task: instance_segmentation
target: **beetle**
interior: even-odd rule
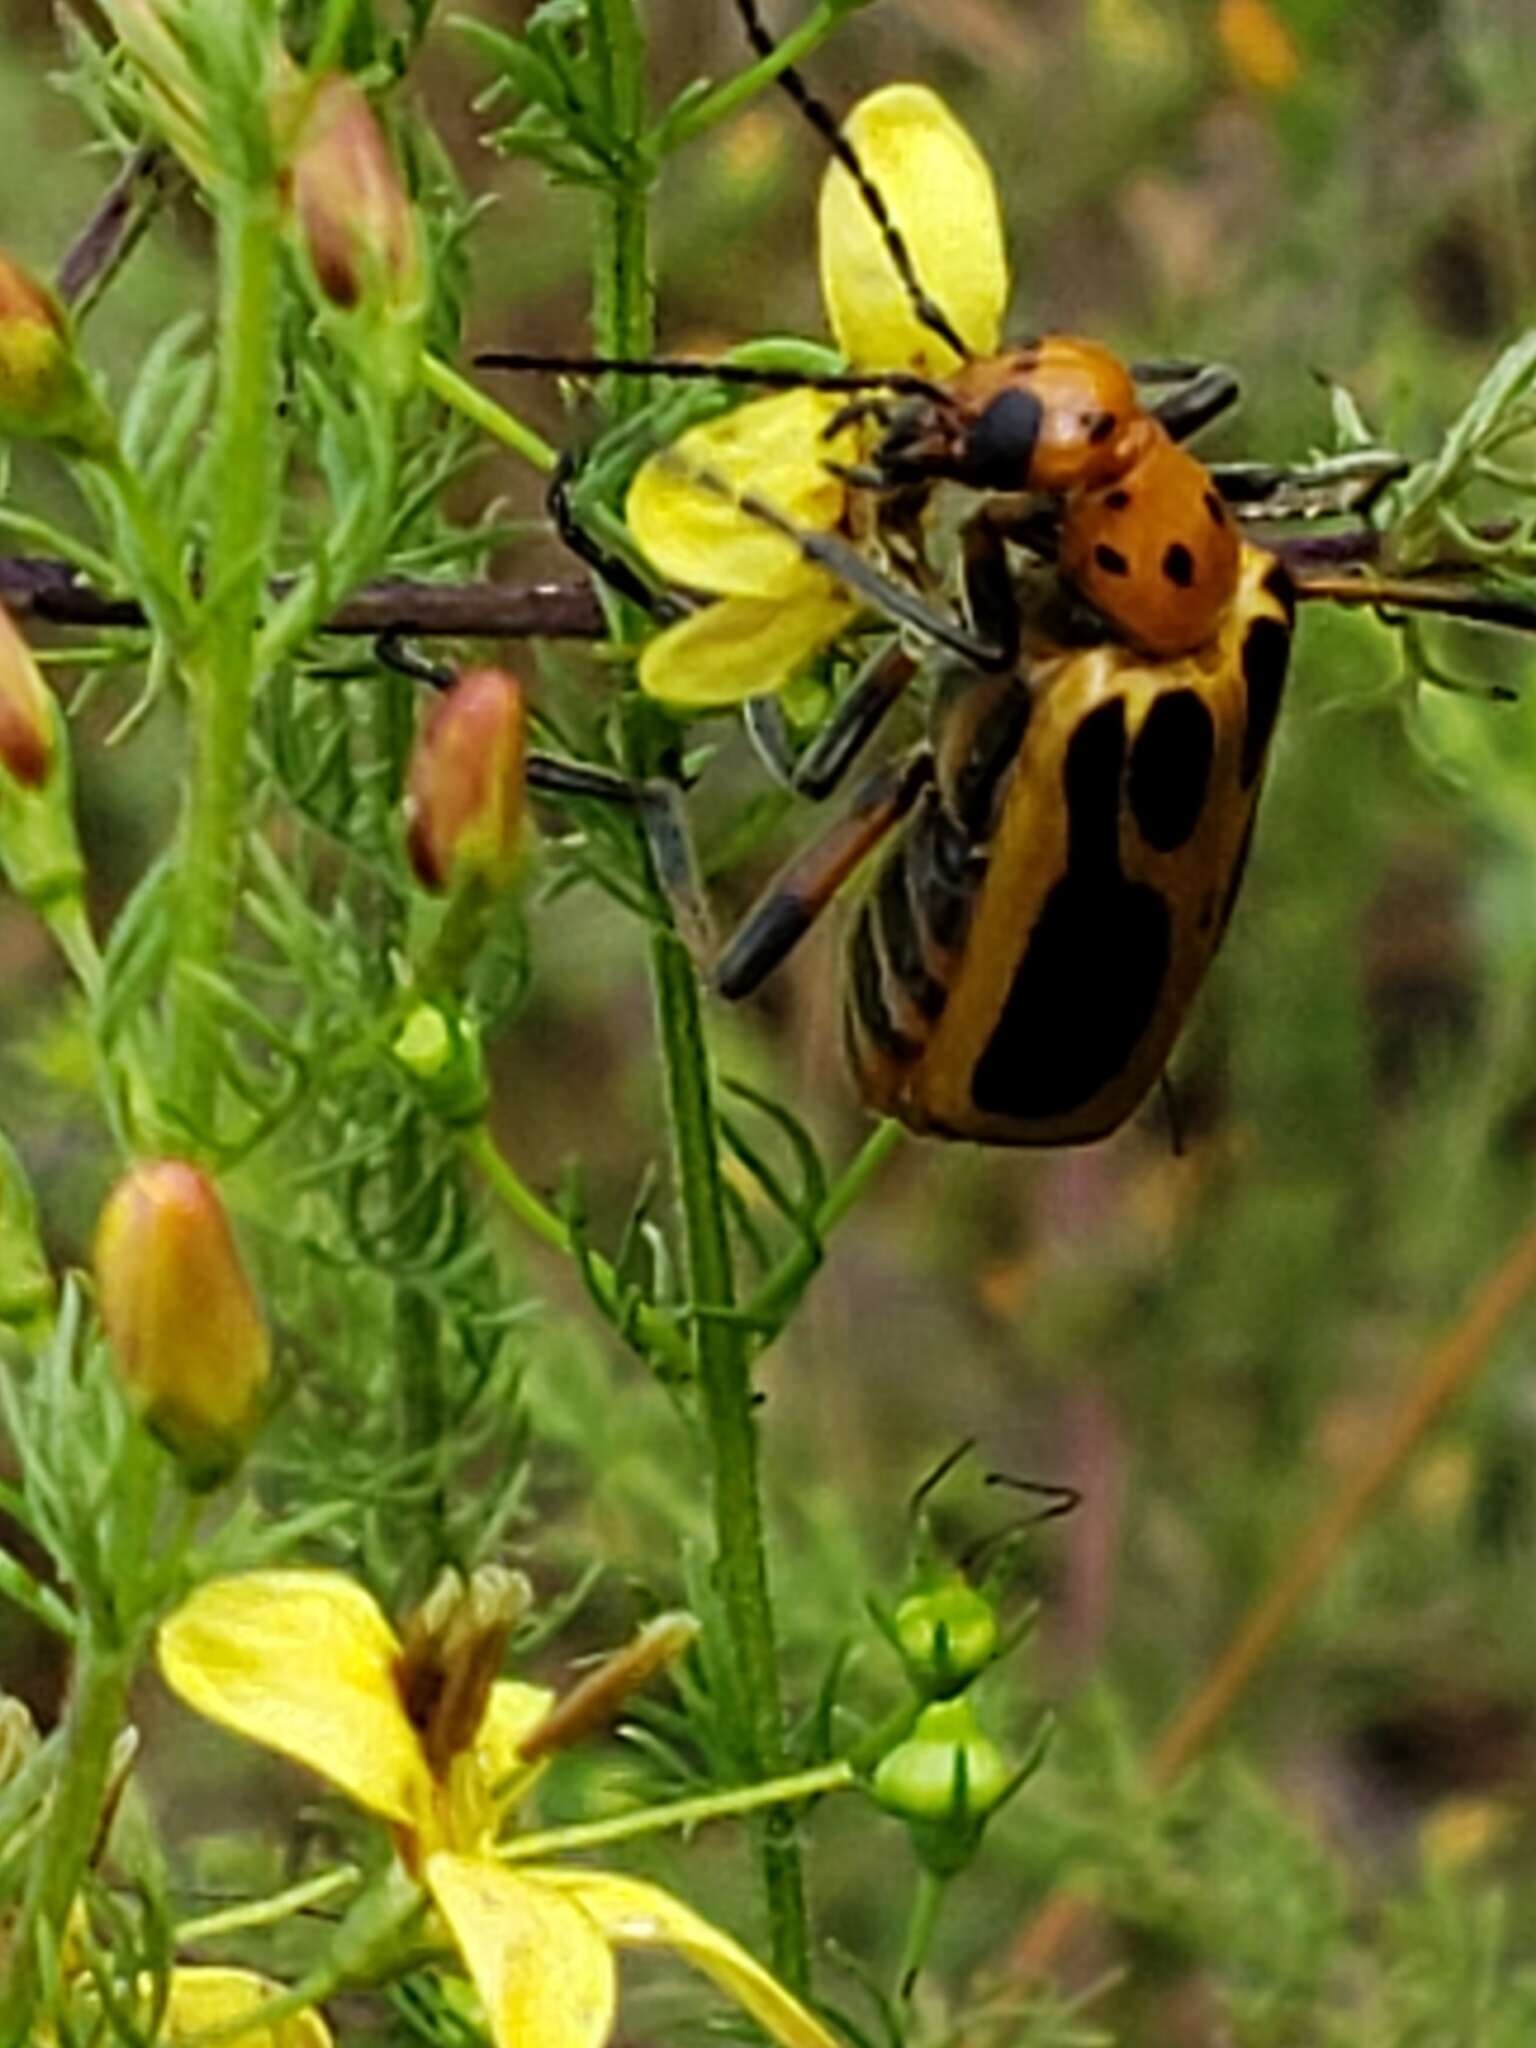
[[[917,312],[963,359],[949,377],[851,376],[824,380],[851,398],[835,425],[869,417],[877,428],[865,461],[842,473],[872,496],[874,521],[952,481],[984,495],[964,534],[966,620],[948,620],[837,533],[803,533],[750,491],[734,498],[887,614],[945,650],[925,743],[866,779],[845,815],[773,879],[714,965],[717,992],[736,1001],[758,988],[872,854],[872,880],[849,924],[843,1014],[850,1067],[866,1103],[921,1133],[993,1144],[1049,1146],[1092,1142],[1117,1130],[1157,1081],[1227,927],[1243,874],[1290,651],[1295,595],[1278,559],[1243,540],[1210,472],[1181,442],[1236,396],[1227,373],[1149,365],[1146,378],[1176,387],[1163,405],[1144,406],[1133,370],[1096,342],[1054,333],[976,359],[921,288],[895,222],[831,117],[790,70],[780,76],[855,178]],[[795,769],[796,786],[820,794],[840,776],[921,665],[899,641],[882,651]],[[758,49],[773,50],[751,0],[737,0]],[[593,358],[572,368],[667,370]]]
[[[940,681],[925,744],[867,780],[834,830],[790,861],[750,910],[716,966],[715,987],[734,1000],[752,992],[802,936],[856,868],[882,849],[848,932],[843,1014],[849,1062],[865,1102],[918,1132],[991,1144],[1048,1146],[1091,1142],[1117,1130],[1157,1080],[1224,934],[1240,887],[1289,654],[1295,600],[1285,568],[1263,549],[1242,547],[1237,589],[1209,643],[1185,656],[1154,659],[1110,638],[1076,648],[1038,643],[1013,671],[986,674],[956,663]]]

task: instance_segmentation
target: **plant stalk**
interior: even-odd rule
[[[232,191],[220,220],[220,386],[208,471],[213,511],[205,607],[186,666],[193,731],[192,759],[179,862],[179,942],[172,986],[172,1055],[181,1112],[195,1132],[209,1129],[218,1099],[219,1040],[199,978],[221,973],[233,934],[241,865],[247,740],[256,678],[255,644],[273,514],[275,457],[274,350],[279,213],[271,190]]]
[[[668,925],[660,924],[649,949],[653,997],[665,1075],[673,1160],[683,1219],[698,1402],[708,1450],[715,1544],[714,1583],[724,1611],[737,1683],[731,1709],[744,1778],[760,1780],[784,1774],[785,1754],[774,1620],[768,1583],[747,1335],[730,1321],[737,1304],[709,1062],[698,980],[690,955]],[[643,359],[654,347],[654,303],[648,243],[648,175],[643,144],[647,114],[643,31],[634,0],[589,0],[588,21],[595,75],[602,81],[616,173],[599,200],[594,269],[593,333],[600,354]],[[776,1806],[760,1822],[757,1837],[773,1967],[791,1991],[805,1992],[809,1974],[809,1940],[795,1817],[788,1807]],[[639,380],[615,379],[606,397],[619,416],[646,400]],[[652,883],[659,913],[665,917],[662,896]]]
[[[753,1777],[779,1776],[786,1769],[774,1621],[768,1581],[747,1331],[727,1317],[702,1313],[695,1323],[695,1365],[700,1412],[708,1444],[715,1543],[714,1581],[730,1630],[738,1687],[735,1705],[746,1773]],[[662,928],[651,942],[652,981],[664,1067],[675,1168],[684,1221],[690,1295],[697,1311],[734,1309],[735,1287],[710,1073],[697,977],[689,951],[673,933]],[[805,1904],[795,1820],[789,1808],[775,1807],[764,1816],[758,1840],[775,1970],[792,1991],[804,1992],[810,1974]]]
[[[64,1752],[54,1784],[54,1800],[31,1873],[6,1975],[0,1983],[0,2048],[17,2048],[34,2038],[31,2020],[41,1984],[39,1933],[46,1928],[52,1952],[56,1953],[71,1905],[88,1868],[96,1840],[117,1737],[124,1724],[132,1655],[120,1644],[106,1645],[87,1636],[82,1642],[75,1667],[64,1734]]]

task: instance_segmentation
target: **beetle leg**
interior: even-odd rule
[[[573,503],[572,490],[575,474],[575,457],[569,452],[562,456],[546,491],[546,507],[560,539],[611,591],[633,603],[665,625],[685,616],[685,608],[677,599],[653,586],[628,560],[602,543],[583,522]]]
[[[701,964],[712,956],[715,944],[713,925],[682,807],[681,791],[661,779],[638,783],[618,774],[535,752],[528,756],[525,773],[528,789],[539,794],[615,804],[632,809],[644,835],[655,878],[667,902],[680,937]]]
[[[852,873],[906,815],[934,775],[932,755],[925,745],[902,759],[883,765],[862,784],[847,812],[819,838],[796,854],[766,887],[724,948],[711,977],[716,991],[730,1000],[738,1000],[754,991],[811,928]]]
[[[1022,626],[1017,589],[1006,554],[1006,529],[982,509],[967,525],[964,533],[962,571],[967,613],[972,627],[996,645],[1007,659],[998,666],[1013,666],[1018,659]]]
[[[1220,365],[1210,365],[1174,384],[1168,393],[1148,409],[1175,440],[1181,442],[1194,436],[1236,404],[1241,394],[1240,382],[1232,371]]]
[[[883,646],[862,666],[849,692],[798,761],[793,774],[793,786],[800,793],[817,800],[833,793],[864,747],[907,688],[917,670],[917,661],[894,639]]]

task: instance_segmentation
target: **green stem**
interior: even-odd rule
[[[768,1582],[748,1342],[742,1327],[704,1312],[694,1327],[698,1397],[708,1445],[715,1544],[714,1582],[727,1620],[738,1683],[735,1707],[747,1773],[755,1779],[783,1774],[785,1755],[773,1612]],[[691,1300],[700,1311],[734,1309],[735,1289],[709,1065],[697,978],[691,956],[672,932],[658,928],[651,949],[653,992],[666,1077],[675,1171],[683,1213]],[[786,1806],[769,1809],[759,1838],[774,1970],[793,1991],[804,1992],[810,1972],[804,1891],[794,1817]]]
[[[421,364],[422,383],[446,405],[521,456],[545,475],[552,474],[559,462],[558,452],[533,430],[433,354],[423,353]]]
[[[338,1894],[355,1888],[362,1879],[357,1867],[345,1863],[272,1896],[223,1909],[179,1924],[175,1930],[176,1945],[225,1937],[229,1934],[277,1924],[334,1899]]]
[[[805,58],[833,33],[847,13],[846,5],[834,5],[831,0],[823,0],[795,30],[781,39],[772,55],[761,59],[694,105],[682,117],[665,128],[666,145],[669,150],[686,143],[735,112],[785,70]]]
[[[783,1260],[752,1295],[743,1313],[748,1323],[782,1324],[821,1262],[824,1240],[861,1198],[871,1181],[901,1141],[904,1128],[892,1118],[878,1124],[840,1177],[833,1184],[816,1215],[812,1231]]]
[[[657,1805],[640,1812],[618,1815],[605,1820],[520,1835],[497,1850],[501,1859],[513,1863],[581,1852],[657,1832],[693,1828],[706,1822],[756,1813],[768,1807],[780,1807],[851,1787],[857,1780],[850,1763],[839,1761],[757,1784]]]
[[[498,1149],[487,1127],[482,1124],[466,1132],[463,1141],[465,1152],[500,1201],[519,1222],[544,1244],[574,1261],[578,1250],[567,1224],[529,1189]],[[612,1264],[588,1247],[585,1253],[588,1271],[603,1307],[615,1324],[632,1330],[639,1347],[678,1378],[692,1376],[694,1354],[674,1322],[660,1310],[643,1303],[626,1308]]]
[[[15,2048],[32,2039],[31,2021],[40,1983],[39,1934],[45,1929],[55,1954],[67,1915],[90,1862],[111,1770],[114,1746],[125,1719],[127,1688],[133,1660],[122,1644],[108,1646],[88,1639],[82,1644],[75,1670],[64,1733],[64,1751],[54,1788],[54,1801],[31,1876],[0,1994],[0,2048]]]
[[[698,1400],[707,1443],[715,1543],[714,1578],[730,1637],[733,1697],[724,1703],[734,1725],[744,1778],[760,1780],[784,1774],[785,1754],[773,1611],[769,1594],[747,1335],[730,1322],[735,1290],[710,1070],[697,977],[690,955],[670,929],[659,923],[651,943],[651,979],[664,1069],[675,1175],[682,1209]],[[594,264],[593,335],[600,354],[630,359],[647,357],[654,345],[654,300],[649,261],[644,42],[634,0],[588,0],[588,30],[616,164],[632,166],[632,177],[617,176],[600,197]],[[780,1804],[765,1813],[757,1837],[775,1972],[792,1990],[804,1991],[809,1975],[809,1938],[795,1818]],[[620,417],[646,402],[642,383],[614,378],[607,402]],[[631,734],[631,754],[641,751],[638,721]],[[659,915],[666,914],[653,880]]]
[[[235,922],[244,816],[246,745],[256,678],[255,643],[274,508],[275,421],[274,357],[278,210],[270,190],[231,193],[220,223],[220,389],[208,470],[213,511],[207,575],[208,597],[194,649],[186,664],[194,728],[193,755],[179,863],[179,946],[173,985],[172,1052],[182,1112],[194,1129],[207,1129],[217,1104],[219,1043],[199,980],[222,971]]]

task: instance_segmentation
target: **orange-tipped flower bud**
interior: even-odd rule
[[[440,893],[474,878],[500,890],[515,876],[520,854],[525,795],[526,705],[522,685],[506,671],[486,668],[464,672],[435,706],[417,742],[410,765],[407,784],[408,852],[423,885]]]
[[[419,245],[415,217],[387,142],[365,94],[349,77],[339,74],[322,80],[314,89],[296,145],[292,170],[292,197],[299,226],[321,291],[339,308],[350,311],[372,294],[417,296],[421,287]]]
[[[111,443],[111,424],[88,383],[74,351],[67,315],[50,290],[0,251],[0,434],[51,440],[88,453],[104,453]]]
[[[255,1428],[271,1364],[268,1335],[214,1183],[198,1168],[182,1160],[160,1160],[138,1164],[111,1190],[97,1226],[95,1261],[100,1311],[128,1399],[146,1424],[183,1461],[190,1485],[200,1489],[219,1483],[237,1465]]]
[[[25,788],[37,789],[46,781],[54,756],[53,705],[31,650],[4,607],[0,605],[0,768]]]

